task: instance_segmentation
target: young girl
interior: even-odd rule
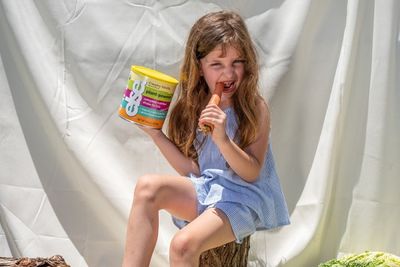
[[[180,75],[180,92],[177,102],[170,115],[168,137],[162,131],[149,128],[141,127],[152,139],[168,161],[181,176],[171,175],[147,175],[139,178],[136,185],[133,204],[128,224],[125,253],[123,263],[124,267],[148,266],[156,243],[158,231],[158,213],[162,208],[173,215],[175,224],[180,228],[171,241],[169,254],[171,266],[198,266],[200,254],[204,251],[235,240],[239,243],[245,237],[258,230],[274,228],[289,223],[287,208],[274,167],[274,162],[269,143],[270,121],[268,108],[258,91],[258,65],[255,50],[244,22],[239,15],[232,12],[222,11],[204,15],[195,23],[190,32]],[[218,82],[224,84],[220,105],[207,104]],[[198,129],[205,124],[210,124],[214,127],[210,135],[204,134]]]

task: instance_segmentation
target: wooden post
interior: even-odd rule
[[[250,235],[243,240],[242,244],[238,244],[234,241],[225,245],[203,252],[200,257],[200,267],[246,267],[247,265],[248,255],[250,247]]]
[[[56,255],[49,258],[25,258],[27,257],[22,258],[0,257],[0,266],[21,267],[33,267],[37,266],[44,267],[70,267],[70,265],[66,264],[62,256],[58,255]]]

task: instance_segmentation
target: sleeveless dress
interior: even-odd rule
[[[208,134],[201,148],[196,146],[197,151],[199,156],[198,161],[201,175],[198,177],[190,173],[188,178],[192,181],[197,193],[198,203],[198,213],[199,215],[208,208],[217,208],[224,212],[228,218],[236,238],[236,242],[240,243],[244,238],[258,230],[263,230],[270,229],[289,224],[289,216],[286,203],[275,168],[275,166],[270,144],[268,146],[263,166],[256,182],[249,183],[240,178],[228,165],[209,135]],[[229,137],[233,139],[238,126],[236,116],[233,108],[229,107],[223,111],[227,114],[226,130]],[[173,221],[178,228],[182,228],[190,222],[173,217]],[[200,143],[204,136],[200,131],[197,131],[196,143]]]

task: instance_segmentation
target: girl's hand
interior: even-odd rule
[[[158,135],[162,133],[161,129],[157,129],[145,126],[139,125],[138,126],[139,128],[147,134],[153,139]]]
[[[211,135],[214,142],[215,143],[217,144],[224,141],[228,138],[225,128],[226,124],[226,116],[225,112],[220,109],[218,105],[212,104],[210,104],[206,106],[206,107],[202,112],[199,119],[199,126],[203,125],[205,123],[211,124],[215,127],[214,128]]]

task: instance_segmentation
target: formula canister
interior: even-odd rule
[[[141,66],[132,65],[127,84],[119,109],[119,116],[128,121],[142,125],[158,129],[161,129],[165,120],[178,81],[174,78],[158,71]]]

